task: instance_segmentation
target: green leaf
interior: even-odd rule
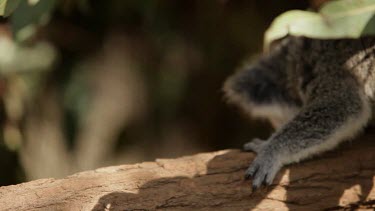
[[[44,25],[49,22],[51,13],[54,8],[56,4],[56,0],[21,0],[20,4],[11,17],[11,22],[12,30],[16,40],[21,42],[27,39],[34,34],[38,26]]]
[[[0,0],[0,16],[8,17],[6,16],[8,16],[16,9],[19,4],[21,0]]]
[[[289,35],[311,37],[309,38],[327,39],[350,38],[358,38],[367,35],[375,35],[375,22],[374,18],[375,14],[375,0],[339,0],[335,1],[331,1],[323,5],[323,6],[318,13],[308,11],[294,10],[284,13],[275,19],[268,30],[266,31],[264,40],[266,50],[273,41]]]

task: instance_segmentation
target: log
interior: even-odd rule
[[[216,152],[205,153],[173,159],[158,159],[154,162],[145,162],[137,164],[107,167],[75,174],[62,179],[42,179],[16,185],[0,187],[0,210],[73,210],[214,210],[339,210],[350,209],[373,210],[375,206],[375,135],[368,135],[352,142],[347,142],[334,151],[298,164],[294,164],[283,168],[272,185],[252,192],[251,187],[251,182],[243,179],[245,170],[255,154],[236,150],[224,150]]]

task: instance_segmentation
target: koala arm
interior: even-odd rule
[[[364,95],[357,82],[351,75],[342,73],[342,75],[330,76],[324,75],[320,78],[316,78],[307,88],[306,99],[304,105],[297,115],[272,135],[265,143],[258,140],[245,144],[245,150],[252,150],[257,152],[257,156],[246,172],[246,178],[253,177],[253,187],[258,188],[262,183],[271,184],[276,174],[282,166],[290,163],[297,162],[316,154],[332,149],[342,141],[354,136],[365,126],[371,116],[371,108],[368,100]]]

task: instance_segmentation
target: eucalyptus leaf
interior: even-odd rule
[[[11,24],[12,30],[17,41],[23,41],[27,39],[37,31],[37,27],[45,24],[49,22],[50,16],[52,11],[55,7],[56,3],[56,0],[21,0],[20,4],[11,17]]]
[[[325,39],[352,38],[357,38],[368,35],[375,35],[375,22],[374,18],[375,12],[375,0],[339,0],[328,2],[317,12],[294,10],[284,13],[275,19],[268,30],[266,31],[264,40],[266,50],[272,42],[288,35],[303,36],[312,38]]]
[[[0,0],[0,16],[8,17],[6,16],[8,16],[16,9],[19,4],[21,0]]]

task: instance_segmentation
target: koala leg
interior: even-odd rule
[[[265,143],[259,144],[246,144],[249,150],[253,145],[257,155],[246,172],[245,178],[253,178],[253,187],[257,188],[263,183],[268,185],[272,183],[276,174],[282,166],[291,163],[296,162],[322,152],[332,149],[342,141],[350,138],[357,134],[366,124],[369,120],[371,116],[371,109],[369,101],[366,97],[354,78],[348,75],[334,76],[327,76],[325,75],[321,78],[317,78],[310,86],[307,91],[307,101],[296,116],[274,133]]]

